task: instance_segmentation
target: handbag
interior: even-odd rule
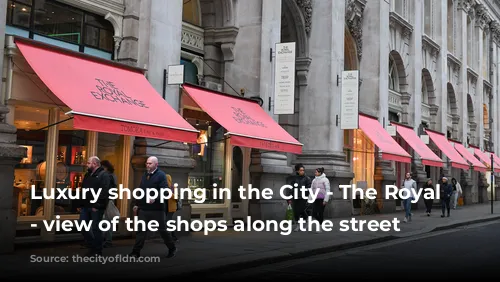
[[[290,204],[288,204],[286,211],[286,213],[285,220],[289,220],[293,221],[294,217],[293,209],[292,208]]]
[[[105,210],[105,215],[106,219],[111,220],[116,217],[119,217],[120,215],[120,213],[118,209],[115,205],[113,201],[111,200],[110,200]]]

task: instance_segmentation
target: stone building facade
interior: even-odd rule
[[[315,167],[324,167],[333,187],[343,184],[358,183],[376,186],[398,183],[406,171],[411,171],[420,184],[428,177],[436,179],[441,175],[453,176],[461,182],[466,194],[465,204],[486,202],[487,174],[451,169],[448,162],[442,169],[426,168],[416,157],[410,165],[382,160],[375,152],[373,144],[358,132],[341,130],[335,119],[341,113],[341,86],[338,81],[343,70],[360,70],[360,112],[376,117],[384,127],[394,122],[409,126],[420,134],[426,128],[440,132],[466,145],[474,145],[483,150],[498,152],[500,133],[498,110],[500,106],[497,93],[500,73],[497,58],[500,45],[500,6],[490,1],[462,0],[373,0],[349,0],[341,1],[319,0],[246,1],[230,0],[109,0],[62,0],[56,1],[92,13],[107,20],[113,27],[112,60],[145,69],[147,79],[175,110],[181,104],[178,85],[164,85],[165,69],[170,65],[185,64],[189,82],[232,95],[262,98],[264,108],[282,127],[303,144],[303,154],[297,155],[244,149],[241,173],[242,183],[251,183],[255,187],[270,187],[277,191],[293,171],[293,164],[303,163],[311,176]],[[189,173],[197,166],[186,144],[131,137],[124,142],[129,149],[124,155],[125,162],[131,164],[121,177],[137,186],[147,155],[159,156],[161,167],[169,172],[180,186],[187,186]],[[3,166],[1,183],[9,183],[0,193],[0,226],[12,226],[1,230],[2,251],[10,249],[16,228],[16,216],[12,214],[10,184],[14,180],[13,165],[25,156],[24,149],[16,146],[15,127],[6,117],[13,107],[6,105],[1,108],[2,117],[0,161]],[[295,114],[276,116],[272,114],[274,48],[278,42],[296,42]],[[276,194],[275,198],[266,201],[248,200],[227,202],[222,217],[229,219],[250,215],[264,219],[282,219],[285,202]],[[341,190],[333,188],[334,196],[327,210],[328,216],[348,216],[363,212],[353,199],[343,199]],[[0,45],[4,46],[9,32],[8,17],[3,12],[0,16]],[[6,69],[10,59],[7,48],[0,50],[0,67],[4,70],[2,90],[6,91]],[[396,211],[398,205],[396,201],[384,201],[382,212]],[[0,11],[6,11],[11,1],[1,1]],[[187,207],[182,216],[190,217],[191,210]],[[363,165],[355,164],[362,159]]]

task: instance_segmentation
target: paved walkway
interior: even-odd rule
[[[295,232],[288,236],[281,235],[277,232],[237,232],[230,230],[224,232],[212,233],[206,236],[201,233],[194,233],[190,236],[180,238],[179,252],[175,258],[169,259],[164,258],[166,249],[157,238],[147,242],[142,254],[146,257],[161,257],[161,262],[137,263],[30,263],[32,255],[47,256],[67,256],[70,260],[72,255],[83,255],[86,251],[81,249],[79,245],[73,243],[54,247],[30,249],[21,249],[10,255],[0,255],[0,276],[14,277],[19,278],[19,273],[36,273],[37,277],[47,277],[55,273],[67,272],[74,276],[83,275],[90,273],[101,274],[111,274],[116,278],[123,276],[129,278],[144,278],[154,276],[161,277],[191,273],[199,271],[215,271],[221,267],[233,267],[237,264],[246,266],[269,263],[299,256],[305,256],[355,247],[382,241],[417,235],[442,229],[452,228],[458,226],[492,220],[500,219],[500,202],[496,202],[494,208],[495,214],[490,214],[490,204],[485,204],[462,207],[452,211],[450,218],[441,218],[439,209],[431,217],[427,217],[422,211],[415,211],[412,223],[399,223],[400,231],[378,232],[365,231],[359,232],[350,231],[346,232],[339,231],[339,222],[344,219],[333,220],[334,228],[331,232],[325,232],[318,234],[311,232]],[[104,255],[109,256],[125,255],[130,252],[133,241],[129,240],[117,240],[113,248],[105,249]],[[396,216],[400,221],[404,217],[402,213],[364,216],[355,218],[366,220],[387,220],[392,221]]]

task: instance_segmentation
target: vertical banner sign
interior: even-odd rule
[[[296,42],[290,42],[288,43],[277,43],[275,49],[276,50],[275,57],[274,87],[274,114],[278,115],[283,114],[294,114],[295,88],[295,56]]]
[[[341,109],[341,115],[340,119],[341,125],[341,129],[358,129],[359,125],[359,94],[359,71],[342,71],[342,78]]]

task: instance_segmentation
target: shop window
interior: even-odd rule
[[[353,130],[353,151],[352,153],[353,171],[355,175],[353,181],[354,185],[358,182],[366,182],[367,187],[374,187],[374,181],[373,174],[374,176],[375,156],[375,148],[373,142],[364,134],[362,130],[356,129],[358,130]]]
[[[202,204],[223,204],[225,199],[214,199],[213,191],[214,193],[213,185],[216,184],[218,188],[224,187],[225,165],[225,132],[224,128],[217,124],[209,121],[188,119],[188,122],[200,131],[197,144],[190,144],[190,155],[196,162],[196,166],[193,171],[189,174],[188,185],[191,189],[200,188],[206,188],[206,201]],[[193,199],[189,202],[196,204]]]
[[[28,30],[30,38],[73,50],[83,52],[86,46],[105,52],[112,53],[114,48],[114,29],[111,23],[101,16],[95,15],[56,1],[48,0],[9,0],[8,4],[7,19],[7,25]]]
[[[83,177],[87,170],[87,160],[90,156],[88,155],[87,138],[87,132],[80,130],[74,130],[71,120],[60,123],[58,126],[58,144],[56,154],[57,154],[56,169],[56,188],[72,188],[70,189],[82,188]],[[69,200],[57,200],[56,198],[54,205],[54,215],[71,214],[77,214],[79,206],[77,201]],[[62,113],[61,113],[60,121],[68,118]]]
[[[29,216],[43,216],[43,200],[31,199],[35,196],[42,197],[42,190],[45,186],[46,150],[47,152],[46,144],[47,130],[41,129],[48,125],[49,113],[46,109],[24,106],[15,106],[14,117],[14,123],[17,129],[17,144],[27,148],[27,156],[22,159],[20,163],[15,165],[14,180],[13,203],[13,207],[16,212],[18,217]],[[30,194],[32,193],[31,185],[35,185],[35,195]]]
[[[240,194],[238,189],[241,185],[242,187],[243,169],[243,153],[241,148],[237,146],[233,148],[232,164],[231,171],[232,192],[231,196],[232,202],[241,202]]]
[[[115,181],[117,186],[123,184],[121,180],[122,179],[123,171],[122,163],[124,150],[123,149],[123,136],[113,134],[103,133],[99,132],[98,135],[98,144],[97,155],[100,159],[102,161],[106,160],[110,162],[114,169],[113,173],[116,178]],[[120,199],[116,199],[115,205],[120,209]],[[120,188],[118,187],[111,187],[114,188]]]

